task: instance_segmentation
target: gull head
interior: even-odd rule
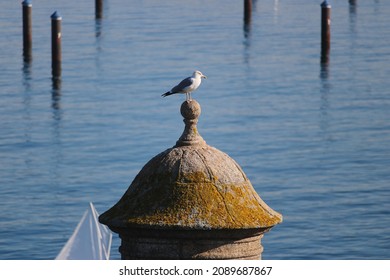
[[[193,77],[195,78],[199,78],[198,77],[207,79],[208,78],[199,71],[197,70],[193,73]]]

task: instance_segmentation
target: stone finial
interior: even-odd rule
[[[176,144],[176,147],[185,146],[201,145],[205,145],[206,143],[199,133],[197,127],[198,119],[201,113],[201,108],[199,104],[196,100],[193,99],[183,102],[180,109],[181,113],[184,118],[185,127],[183,132]]]

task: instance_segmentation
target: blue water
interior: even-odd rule
[[[203,106],[198,128],[207,143],[227,153],[239,163],[264,201],[284,216],[284,220],[263,237],[264,259],[390,259],[390,58],[390,2],[377,0],[358,1],[332,1],[331,48],[328,64],[320,62],[320,1],[297,1],[255,0],[250,26],[243,27],[243,1],[150,1],[105,0],[103,20],[94,20],[94,1],[33,1],[33,57],[30,63],[23,63],[21,1],[1,1],[0,10],[0,259],[54,259],[70,235],[91,200],[101,214],[120,198],[144,164],[156,154],[174,145],[184,129],[179,109],[184,99],[182,95],[161,98],[161,94],[198,68],[208,77],[193,96]],[[62,78],[60,84],[51,80],[50,16],[56,9],[62,16]],[[115,234],[111,258],[118,259],[119,238]]]

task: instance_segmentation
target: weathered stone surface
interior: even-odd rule
[[[123,259],[151,258],[166,259],[226,258],[260,258],[262,250],[260,242],[263,233],[282,221],[282,216],[266,205],[256,192],[240,166],[226,154],[206,144],[198,132],[196,126],[201,111],[199,104],[194,100],[182,103],[181,112],[184,118],[185,128],[182,135],[175,146],[157,155],[144,166],[121,199],[110,209],[99,217],[100,222],[107,225],[114,231],[120,234],[122,240],[121,251]]]
[[[262,201],[241,169],[227,154],[207,145],[201,146],[185,146],[172,148],[158,155],[146,164],[119,202],[112,208],[101,216],[101,221],[116,227],[146,226],[151,227],[171,227],[191,229],[221,229],[266,228],[273,226],[281,221],[281,216],[270,208]]]
[[[132,230],[122,231],[120,235],[122,242],[120,250],[123,259],[259,259],[263,250],[261,243],[262,234],[259,234],[258,230],[239,230],[235,231],[229,230],[211,230],[207,231],[203,230],[196,231],[169,230]]]

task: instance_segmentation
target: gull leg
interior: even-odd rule
[[[188,93],[186,93],[186,101],[189,101]]]

